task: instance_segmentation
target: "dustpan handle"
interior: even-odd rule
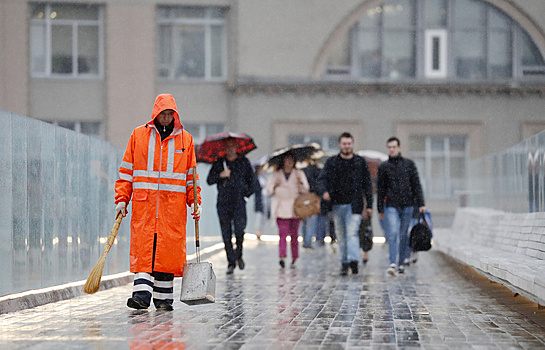
[[[197,179],[197,168],[195,165],[193,168],[193,182],[194,202],[194,212],[198,211],[197,205],[198,207],[198,200]],[[199,235],[199,225],[198,220],[194,220],[195,222],[195,230],[196,248],[200,248]]]

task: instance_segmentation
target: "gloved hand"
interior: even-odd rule
[[[122,215],[125,216],[127,212],[126,209],[126,203],[124,202],[119,202],[116,206],[116,219],[121,211],[122,213]]]
[[[193,219],[198,221],[200,218],[202,212],[202,208],[201,206],[197,204],[197,208],[195,212],[194,203],[192,203],[191,206],[191,214],[193,215]]]

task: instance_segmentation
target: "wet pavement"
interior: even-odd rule
[[[246,240],[245,245],[246,270],[235,270],[234,275],[226,276],[226,262],[223,250],[203,260],[212,262],[217,278],[216,304],[188,306],[176,299],[173,312],[131,310],[124,306],[133,286],[128,285],[26,310],[0,315],[0,349],[332,349],[385,349],[408,348],[441,349],[545,349],[545,311],[521,297],[516,298],[500,285],[492,284],[438,252],[421,253],[418,262],[408,268],[406,274],[394,277],[387,275],[387,249],[377,243],[371,252],[369,263],[357,275],[339,276],[338,254],[329,245],[311,250],[303,250],[295,268],[279,268],[277,254],[277,243]],[[179,299],[180,283],[178,278],[175,283],[175,295]]]

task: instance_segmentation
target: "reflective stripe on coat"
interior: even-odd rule
[[[115,203],[132,201],[131,239],[130,246],[130,272],[145,272],[150,273],[154,271],[172,273],[177,277],[183,276],[183,267],[186,263],[186,224],[187,208],[194,202],[193,185],[193,166],[196,166],[195,148],[192,136],[184,130],[180,122],[174,98],[170,95],[162,94],[157,97],[152,114],[152,120],[145,125],[135,129],[131,135],[119,171],[119,177],[115,186]],[[162,141],[153,121],[165,109],[174,109],[174,128],[172,133]],[[198,203],[200,203],[200,187],[197,182]]]

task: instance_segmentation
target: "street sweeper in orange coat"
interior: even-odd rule
[[[161,94],[156,97],[151,120],[146,124],[134,129],[129,140],[119,171],[119,177],[115,185],[116,216],[119,212],[126,213],[128,203],[132,198],[131,240],[130,245],[130,271],[135,273],[132,297],[128,299],[127,306],[137,309],[147,309],[153,300],[156,309],[171,311],[173,302],[173,278],[183,276],[183,268],[186,263],[186,219],[188,205],[196,221],[200,218],[201,209],[200,187],[198,187],[198,198],[195,203],[193,188],[195,184],[193,169],[196,164],[195,150],[193,138],[182,126],[174,98],[169,94]]]

